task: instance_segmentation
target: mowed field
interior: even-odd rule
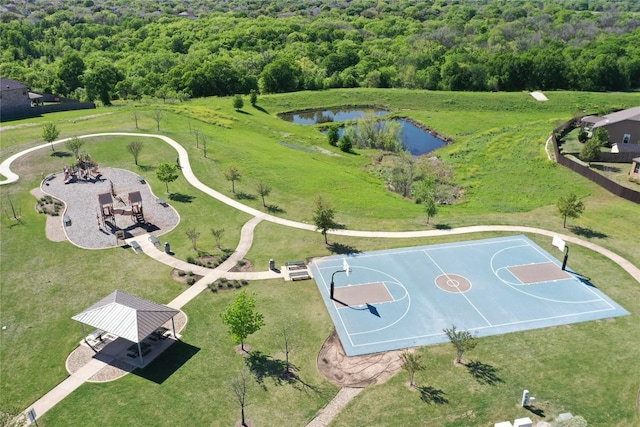
[[[640,105],[639,94],[550,92],[546,103],[537,102],[526,93],[459,93],[394,90],[336,90],[259,97],[256,109],[246,102],[242,111],[233,110],[231,98],[198,99],[182,103],[122,103],[109,108],[53,114],[33,119],[2,123],[0,161],[23,149],[41,144],[42,122],[53,121],[61,131],[60,138],[105,132],[161,133],[175,139],[187,149],[194,172],[203,183],[234,198],[223,171],[235,165],[243,175],[235,185],[245,204],[263,210],[255,186],[260,180],[273,187],[266,203],[277,207],[277,216],[312,223],[313,201],[320,193],[335,206],[337,221],[349,229],[399,231],[487,224],[525,225],[576,235],[613,251],[640,266],[640,207],[613,196],[579,176],[547,160],[543,145],[553,128],[574,116]],[[481,373],[453,365],[454,349],[448,344],[417,349],[427,368],[415,377],[423,394],[407,388],[408,375],[402,371],[386,383],[363,391],[336,419],[332,425],[408,425],[451,426],[490,425],[498,421],[528,416],[536,420],[551,420],[562,411],[584,416],[591,426],[640,426],[638,413],[640,330],[640,283],[610,261],[586,249],[572,245],[570,265],[632,314],[626,317],[485,338],[465,358],[479,362]],[[52,150],[47,147],[19,159],[12,168],[21,177],[17,183],[1,186],[0,251],[1,291],[0,410],[23,410],[66,377],[64,361],[83,335],[79,324],[70,317],[117,289],[165,304],[187,288],[171,278],[171,269],[125,249],[86,251],[65,242],[53,243],[45,237],[45,217],[35,211],[36,200],[30,193],[47,173],[60,171],[70,160],[63,145]],[[185,362],[183,355],[170,352],[142,372],[108,384],[85,384],[38,421],[40,426],[113,425],[137,421],[150,425],[231,425],[240,417],[229,386],[244,365],[218,315],[233,300],[236,291],[201,294],[183,309],[190,318],[182,340],[197,351]],[[251,282],[246,289],[257,293],[257,309],[265,314],[265,327],[248,338],[253,350],[263,355],[260,381],[252,386],[247,416],[259,426],[305,425],[338,391],[316,369],[316,354],[333,328],[316,289],[311,283]],[[364,149],[348,155],[327,144],[326,139],[314,126],[296,125],[276,118],[280,112],[345,105],[376,105],[415,119],[455,141],[434,154],[453,166],[456,182],[466,190],[461,204],[442,206],[428,225],[422,206],[387,191],[383,178],[370,172],[377,153]],[[247,260],[258,270],[265,270],[271,257],[278,262],[332,254],[331,249],[369,250],[498,236],[504,232],[418,239],[379,239],[328,236],[332,246],[325,246],[321,235],[265,222],[258,225]],[[181,197],[172,203],[182,217],[179,227],[164,237],[181,260],[196,255],[185,232],[190,228],[199,231],[198,248],[212,254],[220,253],[210,229],[223,228],[222,248],[235,248],[241,226],[249,217],[202,194],[180,177],[169,188]],[[155,169],[161,162],[175,163],[176,152],[154,138],[120,136],[88,138],[82,149],[103,166],[129,169],[146,177],[156,195],[165,193],[165,184],[156,180]],[[291,357],[301,381],[283,382],[269,369],[284,360],[283,344],[278,336],[284,324],[296,331]],[[554,202],[571,190],[585,202],[585,213],[563,230]],[[538,398],[537,414],[518,407],[524,387]],[[135,138],[145,142],[137,167],[125,146]],[[549,238],[529,235],[537,244],[550,249]],[[159,131],[152,115],[156,109],[163,112]],[[18,210],[23,222],[11,220],[11,204]],[[165,371],[171,372],[162,382],[152,381]],[[208,147],[204,157],[203,136]]]

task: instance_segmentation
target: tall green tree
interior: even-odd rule
[[[577,195],[570,193],[562,197],[561,196],[557,202],[557,206],[558,212],[563,218],[563,228],[566,228],[566,221],[568,217],[574,219],[579,217],[581,213],[583,213],[585,208],[584,203],[578,199]]]
[[[55,151],[53,143],[58,137],[60,133],[56,125],[52,122],[46,122],[43,126],[43,131],[42,136],[44,141],[51,143],[51,147],[52,151]]]
[[[276,93],[291,92],[297,90],[301,76],[301,70],[297,65],[288,59],[284,58],[280,58],[265,66],[260,76],[259,83],[261,93]]]
[[[115,90],[116,85],[122,78],[121,73],[111,61],[102,60],[97,62],[85,71],[82,80],[85,87],[87,96],[90,101],[98,99],[106,106],[111,105],[112,96]]]
[[[237,110],[241,110],[243,108],[244,104],[244,103],[243,99],[241,95],[238,94],[233,97],[233,108]]]
[[[329,144],[333,146],[337,146],[340,138],[339,135],[339,126],[335,124],[328,126],[327,135],[327,137]]]
[[[320,231],[324,237],[325,244],[328,244],[327,233],[328,231],[337,227],[337,224],[334,219],[335,215],[335,209],[319,194],[314,203],[314,209],[312,219],[316,227],[316,230]]]
[[[63,57],[58,66],[57,74],[60,84],[58,88],[56,88],[61,94],[66,96],[78,88],[82,86],[81,78],[86,68],[82,58],[76,51],[72,51]]]
[[[457,330],[456,326],[452,324],[452,327],[443,329],[444,334],[445,333],[456,350],[456,355],[455,362],[458,364],[462,363],[462,357],[464,352],[472,350],[477,346],[477,340],[470,332],[466,331]]]
[[[169,189],[168,184],[174,181],[178,178],[177,165],[173,164],[165,163],[161,163],[158,167],[156,171],[156,175],[158,179],[166,184],[166,192],[169,193]]]
[[[255,294],[249,294],[243,289],[230,305],[220,314],[223,324],[227,326],[234,342],[241,345],[241,350],[245,352],[244,343],[248,336],[258,331],[264,324],[263,315],[255,310],[256,303]]]

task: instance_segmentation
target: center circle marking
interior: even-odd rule
[[[466,277],[454,274],[444,274],[439,276],[435,278],[435,283],[437,287],[446,292],[455,293],[464,293],[470,290],[472,286],[470,281]]]

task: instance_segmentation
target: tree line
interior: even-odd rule
[[[467,91],[497,91],[544,90],[625,91],[640,87],[640,12],[633,8],[633,3],[596,0],[558,4],[550,1],[510,1],[496,0],[460,2],[443,0],[434,1],[368,2],[345,1],[343,7],[331,7],[323,0],[295,6],[289,1],[257,2],[231,2],[234,8],[209,10],[201,6],[193,20],[172,15],[128,15],[107,20],[68,9],[49,9],[36,21],[25,18],[8,19],[0,24],[0,75],[22,81],[35,90],[86,100],[98,100],[107,105],[114,99],[177,98],[247,94],[253,91],[272,93],[332,88],[369,87]],[[254,17],[253,10],[265,12],[264,16]]]

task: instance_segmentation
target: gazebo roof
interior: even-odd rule
[[[141,203],[142,201],[141,193],[138,191],[134,191],[136,192],[130,192],[128,195],[129,202],[133,204],[137,203]]]
[[[136,343],[140,342],[146,337],[178,313],[178,310],[159,304],[117,290],[72,318],[73,319],[108,332]]]
[[[98,199],[101,206],[110,205],[108,204],[113,204],[113,199],[111,194],[109,193],[102,193],[98,195]]]

